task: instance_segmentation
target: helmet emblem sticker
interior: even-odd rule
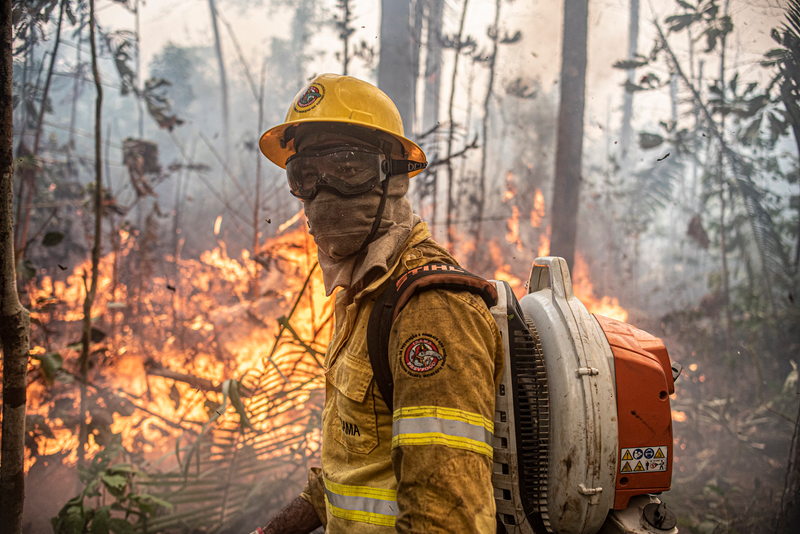
[[[323,98],[325,94],[324,86],[318,83],[312,83],[297,99],[294,105],[294,110],[301,113],[308,111],[316,107]]]
[[[442,343],[438,338],[429,334],[417,334],[410,337],[403,345],[400,351],[401,366],[406,373],[414,377],[429,377],[438,373],[444,366],[446,356]]]

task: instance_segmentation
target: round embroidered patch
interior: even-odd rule
[[[306,90],[297,100],[294,105],[294,110],[301,113],[308,111],[316,107],[323,98],[325,94],[325,90],[324,86],[318,83],[312,83]]]
[[[409,375],[416,377],[429,377],[435,375],[443,368],[446,356],[445,352],[440,340],[434,336],[427,334],[416,334],[408,339],[403,345],[400,352],[402,367]]]

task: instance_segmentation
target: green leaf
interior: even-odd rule
[[[109,530],[110,514],[110,506],[103,506],[95,511],[94,517],[93,517],[90,529],[90,534],[108,534]]]
[[[639,144],[642,149],[651,149],[660,146],[664,142],[664,138],[658,134],[654,134],[645,132],[641,132],[639,135]]]
[[[774,143],[782,136],[786,134],[789,123],[781,119],[774,113],[770,112],[768,115],[772,143]]]
[[[758,135],[763,115],[761,115],[754,120],[753,120],[743,133],[741,134],[740,138],[743,144],[748,145],[752,144],[756,139]]]
[[[685,14],[681,15],[676,15],[668,17],[664,20],[666,24],[671,25],[669,31],[672,32],[677,32],[682,30],[688,27],[699,19],[698,15],[694,14]]]
[[[59,232],[47,232],[44,236],[42,240],[42,245],[45,247],[53,247],[58,245],[62,242],[65,237],[63,233]]]
[[[116,534],[135,534],[134,528],[129,522],[122,519],[116,518],[111,518],[109,522],[109,526],[110,530]]]
[[[52,384],[59,370],[61,370],[63,363],[63,358],[57,353],[47,353],[39,358],[35,358],[41,361],[40,367],[45,378],[48,384]]]
[[[221,415],[220,410],[219,411],[221,404],[207,398],[204,403],[204,407],[207,412],[210,421],[213,417],[215,419]]]
[[[684,8],[692,11],[696,11],[696,7],[689,3],[682,0],[677,0],[678,5]]]
[[[228,379],[226,383],[229,383],[229,394],[231,403],[240,417],[240,425],[244,428],[252,429],[252,426],[247,415],[239,393],[239,387],[240,385],[238,381]],[[223,383],[223,393],[225,390],[225,383]]]
[[[169,397],[173,402],[174,408],[177,412],[180,406],[181,396],[179,391],[174,382],[173,383],[169,393]]]
[[[21,260],[17,267],[17,277],[20,282],[23,282],[31,279],[35,277],[37,272],[37,268],[35,264],[29,259],[26,258]]]
[[[67,534],[82,534],[86,523],[86,518],[83,506],[70,506],[66,512],[63,525],[63,531]]]
[[[80,480],[86,485],[96,474],[93,470],[87,467],[78,464],[77,468],[77,472]]]
[[[128,482],[127,477],[123,474],[113,474],[107,471],[105,471],[100,473],[100,478],[110,493],[116,497],[121,497],[124,493]]]
[[[646,65],[650,62],[646,60],[622,60],[616,62],[611,66],[614,68],[624,70],[628,70],[638,68]]]
[[[174,508],[172,504],[164,500],[150,494],[131,495],[131,501],[135,502],[141,511],[149,515],[153,515],[157,512],[159,507],[170,508],[168,509]]]

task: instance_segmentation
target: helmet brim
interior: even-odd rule
[[[426,163],[427,161],[424,151],[415,143],[406,137],[400,136],[387,130],[368,123],[363,123],[349,119],[322,119],[316,118],[312,120],[300,120],[285,122],[270,129],[261,136],[259,143],[260,150],[270,161],[282,168],[286,169],[286,160],[296,152],[293,139],[282,145],[282,140],[288,128],[299,124],[312,123],[337,123],[346,124],[381,132],[392,137],[401,143],[407,155],[405,158],[416,162]],[[409,173],[410,177],[417,176],[423,169]]]

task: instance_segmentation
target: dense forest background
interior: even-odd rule
[[[25,476],[24,533],[251,532],[301,490],[309,465],[318,464],[324,382],[321,361],[332,327],[332,302],[324,294],[313,241],[306,232],[301,204],[285,188],[285,174],[262,157],[256,144],[262,131],[282,121],[290,100],[310,77],[327,71],[354,75],[379,85],[398,105],[408,134],[425,148],[431,166],[412,182],[411,203],[463,265],[479,275],[508,281],[521,296],[534,258],[551,253],[569,258],[578,295],[591,311],[625,320],[664,339],[672,357],[685,366],[672,399],[675,446],[673,489],[662,497],[678,515],[680,529],[699,534],[793,531],[800,505],[798,358],[800,347],[800,7],[796,0],[673,0],[652,4],[633,0],[530,2],[507,0],[207,0],[14,0],[11,4],[13,71],[13,239],[17,282],[3,270],[3,282],[30,313],[30,354],[13,373],[27,394],[19,469]],[[4,379],[10,380],[10,350],[4,329]],[[3,476],[13,468],[3,435]],[[11,317],[5,291],[1,321]]]

